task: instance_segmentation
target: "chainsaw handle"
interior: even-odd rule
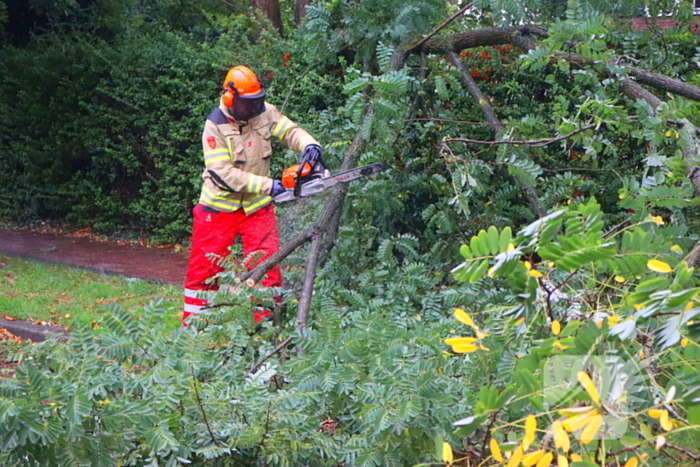
[[[286,189],[285,191],[278,195],[272,198],[277,203],[279,203],[289,201],[295,199],[292,189]]]

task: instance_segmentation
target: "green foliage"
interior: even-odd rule
[[[317,273],[310,326],[302,333],[293,328],[303,249],[285,263],[287,316],[279,328],[254,329],[249,301],[225,289],[210,296],[216,308],[204,321],[168,334],[159,328],[163,307],[150,306],[141,322],[117,308],[104,315],[99,336],[77,326],[70,343],[23,348],[17,378],[0,383],[0,440],[6,465],[59,459],[66,465],[174,465],[188,461],[196,465],[410,465],[435,462],[434,446],[447,442],[470,464],[495,463],[487,448],[491,436],[506,451],[523,445],[522,424],[531,415],[540,434],[575,404],[590,404],[611,422],[629,418],[629,428],[601,444],[572,441],[581,466],[600,461],[595,453],[616,454],[616,462],[647,453],[649,466],[662,465],[654,445],[661,434],[693,454],[697,449],[690,438],[699,423],[697,277],[683,259],[697,241],[697,206],[691,182],[693,135],[686,122],[700,123],[698,105],[669,95],[658,109],[623,96],[618,78],[630,63],[696,84],[698,38],[687,33],[687,7],[681,7],[679,28],[632,31],[625,16],[639,7],[638,2],[483,1],[440,33],[496,25],[538,24],[551,36],[526,55],[506,44],[464,50],[459,57],[503,125],[495,133],[447,56],[410,56],[400,70],[390,68],[396,50],[415,43],[457,7],[441,2],[366,1],[310,5],[306,24],[285,40],[263,31],[249,19],[204,5],[208,15],[158,22],[177,2],[139,2],[133,23],[119,21],[109,34],[92,25],[85,30],[56,24],[50,34],[39,34],[25,47],[5,45],[0,63],[3,69],[0,150],[4,171],[0,178],[1,215],[25,222],[51,216],[80,223],[92,220],[103,230],[145,229],[165,239],[184,238],[201,168],[198,133],[219,92],[218,76],[233,63],[248,62],[266,80],[271,100],[322,142],[329,167],[335,169],[358,134],[366,143],[356,163],[383,162],[383,174],[350,185],[337,237]],[[310,222],[324,197],[279,208],[280,217],[296,229]],[[461,335],[462,327],[445,315],[455,307],[474,317],[464,330],[470,343],[449,353],[442,339]],[[622,363],[630,361],[644,380],[625,404],[610,395],[632,371]],[[575,383],[565,395],[544,378],[563,376],[548,365],[560,357],[578,359],[564,376]],[[571,369],[596,369],[603,405]],[[294,345],[252,373],[250,368],[289,336]],[[298,158],[280,150],[273,162],[273,176]],[[268,305],[279,291],[245,291]],[[233,262],[219,280],[232,286],[239,263]],[[650,2],[650,14],[674,7],[675,1]],[[648,417],[649,411],[664,408],[673,422]],[[465,262],[453,268],[461,250]]]
[[[532,416],[540,430],[557,430],[549,424],[563,422],[562,435],[554,434],[555,446],[542,445],[540,449],[570,458],[568,444],[560,441],[572,435],[571,451],[593,463],[602,455],[609,457],[627,445],[633,454],[653,466],[666,464],[654,454],[664,442],[685,444],[684,430],[700,430],[695,414],[699,401],[694,395],[700,386],[700,366],[696,357],[699,336],[694,322],[700,310],[693,305],[700,291],[697,278],[682,257],[682,249],[673,243],[684,239],[676,227],[664,227],[661,218],[651,218],[618,231],[604,232],[604,217],[597,202],[593,198],[584,204],[573,205],[551,214],[521,229],[513,238],[509,228],[483,230],[460,249],[465,262],[454,271],[458,281],[478,282],[487,270],[494,287],[504,287],[507,293],[478,307],[486,352],[510,362],[493,375],[498,391],[491,393],[483,387],[471,416],[456,423],[458,434],[477,446],[493,437],[502,449],[527,453],[537,436],[525,425],[525,436],[515,425]],[[585,419],[604,418],[603,426],[588,433],[578,431],[591,422]],[[594,381],[592,389],[581,380],[580,371],[588,372]],[[647,370],[652,367],[669,369],[654,373]],[[671,370],[674,365],[683,366],[683,372]],[[653,422],[665,410],[660,425]],[[651,414],[652,423],[646,422],[645,413]],[[569,394],[557,385],[564,385]]]

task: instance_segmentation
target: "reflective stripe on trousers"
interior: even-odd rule
[[[207,300],[198,296],[201,291],[218,290],[218,284],[206,282],[224,269],[220,265],[220,260],[226,257],[237,236],[240,234],[244,258],[252,258],[245,266],[250,270],[279,250],[279,241],[277,225],[272,204],[247,216],[242,208],[232,212],[207,212],[202,205],[197,205],[192,212],[194,217],[191,250],[185,286],[183,320],[191,314],[199,314],[207,311]],[[282,283],[279,266],[274,266],[261,281],[262,287],[280,287]],[[256,315],[256,322],[263,318]],[[252,254],[256,252],[263,254]]]

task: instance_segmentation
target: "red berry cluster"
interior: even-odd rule
[[[286,67],[290,64],[288,63],[291,57],[291,53],[287,52],[289,53],[285,53],[283,57],[283,66]]]

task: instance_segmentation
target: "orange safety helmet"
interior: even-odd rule
[[[243,66],[236,66],[229,70],[224,80],[223,85],[224,93],[223,98],[223,102],[226,107],[234,107],[236,95],[248,99],[257,99],[265,97],[265,89],[253,71],[247,67]]]

